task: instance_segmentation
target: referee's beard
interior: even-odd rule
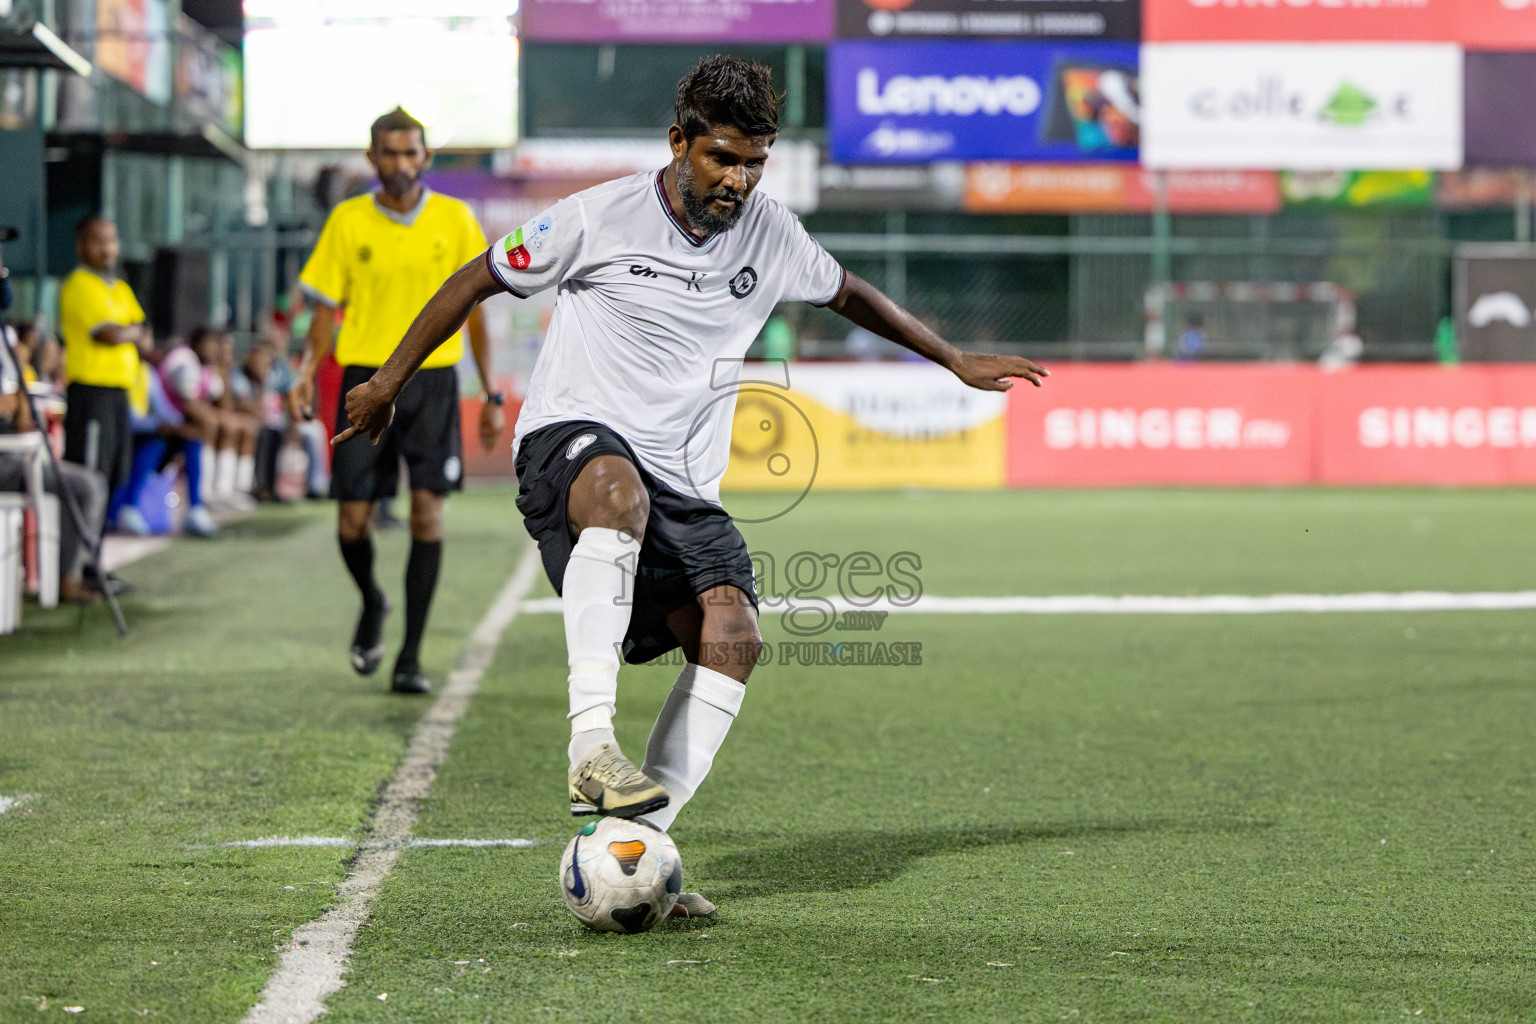
[[[702,229],[711,235],[726,231],[735,224],[745,210],[746,195],[733,189],[723,186],[700,195],[696,188],[694,169],[685,159],[679,167],[676,176],[677,187],[690,225]],[[714,212],[709,204],[717,200],[728,200],[734,203],[729,213],[723,215]]]
[[[405,198],[416,186],[419,180],[419,175],[413,175],[407,171],[401,170],[380,178],[380,183],[383,191],[391,197],[397,199]]]

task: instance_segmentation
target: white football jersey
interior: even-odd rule
[[[845,273],[785,206],[755,191],[735,226],[701,241],[689,232],[666,198],[661,172],[644,172],[574,194],[491,246],[487,254],[492,273],[510,292],[521,297],[557,286],[558,300],[516,424],[514,448],[533,430],[561,421],[592,420],[609,426],[632,446],[645,468],[667,486],[719,505],[719,484],[726,471],[741,359],[779,301],[831,302],[842,288]]]

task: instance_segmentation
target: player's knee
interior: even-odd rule
[[[427,492],[413,492],[410,514],[410,529],[413,539],[421,541],[441,541],[443,530],[443,497]]]
[[[737,600],[706,601],[704,608],[705,625],[702,632],[726,663],[750,668],[757,663],[763,648],[763,644],[755,609],[741,593],[733,588],[722,588]]]
[[[344,502],[339,506],[338,523],[338,537],[345,544],[364,538],[370,532],[372,517],[371,504],[366,502]]]
[[[642,539],[649,514],[649,497],[633,468],[623,461],[617,468],[603,460],[594,460],[579,482],[584,492],[581,504],[584,521],[577,521],[578,530],[594,526],[624,531],[638,540]]]

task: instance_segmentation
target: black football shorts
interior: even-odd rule
[[[650,496],[650,511],[640,554],[630,625],[623,645],[624,659],[632,665],[649,661],[680,645],[665,622],[669,614],[692,603],[698,595],[720,585],[734,586],[757,605],[753,567],[747,545],[730,516],[720,507],[698,497],[678,492],[657,480],[644,468],[627,442],[608,426],[590,421],[570,421],[539,428],[522,439],[515,462],[519,483],[518,506],[529,534],[537,541],[547,574],[557,593],[562,591],[564,573],[576,540],[567,517],[568,490],[587,463],[599,455],[617,455],[634,465]]]
[[[423,489],[439,495],[462,488],[463,467],[457,372],[452,366],[422,369],[404,387],[396,403],[394,417],[376,445],[363,433],[333,448],[330,497],[342,501],[373,501],[396,495],[400,462],[405,459],[411,489]],[[345,406],[346,392],[370,379],[377,368],[346,365],[336,420],[336,434],[349,426]]]

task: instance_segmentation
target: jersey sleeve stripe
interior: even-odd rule
[[[828,299],[823,302],[819,302],[809,303],[813,306],[819,308],[824,308],[834,301],[841,292],[846,283],[847,273],[845,268],[840,267],[840,275],[839,284]]]
[[[317,302],[332,308],[340,308],[342,304],[338,301],[307,282],[301,280],[299,284],[302,291],[312,299]]]
[[[494,257],[494,247],[488,247],[485,251],[484,257],[487,265],[492,275],[505,290],[520,299],[527,299],[528,295],[522,292],[507,282],[497,267]]]

